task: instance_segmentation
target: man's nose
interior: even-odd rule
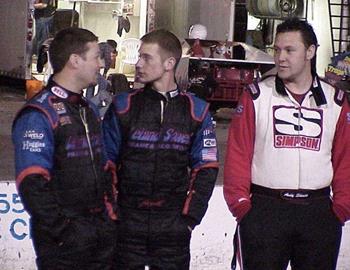
[[[286,52],[283,50],[282,50],[278,52],[277,57],[276,57],[279,62],[285,61],[286,59]]]
[[[135,65],[136,68],[138,68],[142,66],[142,62],[140,57],[139,57]]]

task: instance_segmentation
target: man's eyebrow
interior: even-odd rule
[[[275,45],[272,47],[275,49],[290,49],[296,47],[292,45],[283,46],[283,47]]]
[[[148,57],[152,56],[148,53],[139,53],[140,56],[144,56]]]

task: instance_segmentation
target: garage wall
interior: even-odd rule
[[[212,40],[210,39],[217,40],[225,40],[229,39],[229,33],[230,25],[229,27],[230,20],[231,4],[231,0],[202,0],[200,8],[200,23],[208,27],[208,34],[207,39]]]
[[[229,36],[230,25],[229,24],[231,7],[231,0],[156,0],[157,18],[156,17],[157,26],[166,28],[174,32],[181,38],[186,38],[188,34],[188,30],[191,24],[200,23],[207,26],[208,30],[208,34],[207,39],[226,40]],[[308,20],[314,27],[319,40],[318,59],[317,66],[319,74],[323,75],[328,64],[332,53],[330,28],[328,8],[328,3],[324,0],[309,0]],[[119,38],[116,34],[116,23],[111,18],[111,13],[107,10],[105,16],[101,16],[101,14],[97,14],[98,10],[90,9],[88,17],[84,15],[83,22],[84,26],[94,31],[100,36],[100,40],[104,40],[108,38],[113,38],[119,40]],[[130,19],[132,27],[130,33],[123,35],[128,36],[137,36],[139,29],[139,17],[135,17],[131,16]],[[61,7],[72,6],[68,2],[60,0]],[[147,0],[139,0],[135,2],[146,1]]]
[[[313,26],[315,30],[316,34],[318,38],[319,45],[317,56],[317,69],[319,74],[323,76],[328,63],[330,63],[330,57],[332,56],[332,52],[331,35],[329,18],[328,5],[328,1],[324,0],[314,0],[314,5],[311,5],[313,1],[309,0],[309,5],[308,20]],[[314,7],[314,9],[311,8]]]

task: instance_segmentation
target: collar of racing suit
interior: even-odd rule
[[[314,97],[316,103],[318,107],[319,106],[327,104],[327,102],[322,88],[321,85],[319,77],[316,75],[315,74],[313,81],[312,86],[311,84],[310,90],[312,94]],[[287,96],[287,91],[285,86],[282,80],[277,75],[276,77],[275,83],[276,89],[276,91],[281,95]]]
[[[166,99],[166,101],[168,101],[174,98],[179,95],[180,91],[179,91],[178,87],[175,89],[168,91],[164,93],[161,93],[154,89],[153,89],[151,85],[146,85],[145,88],[145,93],[151,97],[153,97],[157,99],[161,98],[162,100],[162,97]]]
[[[63,99],[67,100],[70,103],[75,104],[79,104],[84,107],[88,105],[87,101],[85,99],[82,94],[75,93],[61,86],[51,79],[53,78],[51,77],[48,82],[47,88],[50,89],[51,92],[60,98]],[[61,95],[57,95],[57,93],[52,89],[55,89],[55,86],[57,90],[57,86],[61,91],[63,91]]]

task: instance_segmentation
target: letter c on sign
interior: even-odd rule
[[[23,240],[27,235],[27,233],[18,234],[16,230],[15,231],[16,227],[16,224],[19,223],[26,227],[27,225],[27,223],[22,219],[16,218],[18,219],[13,220],[13,221],[10,226],[10,230],[11,234],[15,239],[19,240]]]

